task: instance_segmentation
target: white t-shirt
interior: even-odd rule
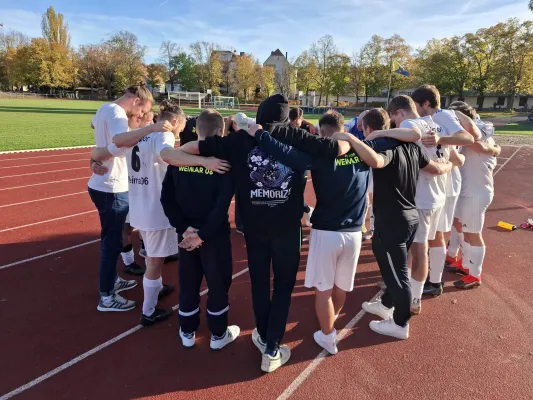
[[[424,170],[420,170],[417,184],[415,200],[417,208],[425,210],[439,208],[445,204],[446,196],[446,182],[447,180],[445,175],[438,175],[431,174]],[[400,124],[399,128],[419,128],[423,136],[427,136],[429,131],[437,132],[438,128],[430,116],[422,118],[405,120]],[[421,145],[422,151],[427,155],[429,159],[438,162],[446,162],[449,158],[449,150],[447,146],[442,146],[426,147]]]
[[[432,116],[433,121],[443,129],[438,136],[451,136],[456,133],[462,131],[463,129],[454,111],[450,110],[439,110]],[[461,174],[458,167],[453,167],[452,170],[448,175],[447,194],[448,197],[453,197],[458,196],[461,190]]]
[[[106,147],[112,144],[112,137],[120,133],[128,132],[128,120],[127,115],[124,109],[115,103],[109,103],[101,106],[97,111],[92,121],[94,128],[96,147]],[[128,191],[128,174],[125,157],[114,157],[102,163],[108,169],[108,173],[102,176],[93,174],[89,180],[88,184],[89,188],[103,192],[112,193],[120,193]]]
[[[143,138],[132,148],[126,151],[129,186],[129,213],[131,226],[143,231],[154,231],[172,228],[165,214],[160,200],[163,182],[168,164],[161,159],[160,152],[166,148],[174,149],[175,141],[174,133],[168,132],[156,132],[148,135]],[[107,147],[113,156],[120,154],[122,150],[113,145]]]
[[[461,196],[478,196],[484,193],[494,193],[494,187],[493,172],[497,164],[497,157],[490,155],[477,153],[468,147],[463,147],[462,153],[465,157],[465,164],[460,168],[462,179]],[[480,128],[482,135],[481,141],[488,143],[495,146],[495,142],[490,131],[485,129],[476,122]]]

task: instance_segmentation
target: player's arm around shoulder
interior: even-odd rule
[[[481,154],[493,156],[498,157],[501,152],[501,147],[492,140],[486,140],[483,138],[478,140],[472,145],[469,148],[475,152]]]
[[[459,153],[456,147],[451,146],[450,149],[450,161],[453,165],[455,167],[461,167],[463,166],[465,161],[465,157],[463,154]]]
[[[118,147],[132,147],[136,145],[142,138],[154,132],[171,132],[174,128],[169,121],[159,121],[159,122],[145,126],[146,127],[115,134],[112,137],[112,142]]]
[[[340,142],[345,142],[349,144],[351,148],[355,151],[363,162],[372,168],[383,168],[385,163],[383,158],[384,157],[374,151],[371,147],[362,142],[354,136],[350,134],[344,133],[337,133],[332,136],[332,140],[337,140]]]
[[[422,137],[422,133],[419,127],[415,124],[408,121],[404,121],[403,125],[398,128],[395,128],[378,131],[374,131],[369,137],[368,140],[373,140],[379,138],[388,138],[395,139],[402,142],[415,142],[419,141]]]
[[[165,163],[176,166],[201,166],[205,168],[221,174],[228,172],[231,168],[230,162],[212,157],[204,157],[191,154],[181,149],[176,149],[167,147],[160,151],[160,156]],[[197,145],[198,142],[189,142],[184,147]]]

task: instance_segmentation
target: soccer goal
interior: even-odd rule
[[[239,102],[238,98],[234,97],[222,96],[214,96],[213,99],[213,107],[216,109],[239,109]]]
[[[191,106],[195,107],[202,108],[203,103],[208,94],[199,92],[168,92],[168,98],[178,102],[178,106]]]

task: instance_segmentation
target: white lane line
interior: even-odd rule
[[[62,249],[51,252],[30,258],[3,265],[0,265],[0,270],[4,269],[18,265],[47,257],[58,254],[88,245],[95,243],[100,242],[100,239],[93,240],[83,243]]]
[[[76,170],[85,169],[87,169],[87,167],[79,167],[77,168],[73,168],[57,170],[38,172],[37,172],[22,174],[6,176],[0,176],[0,179],[18,177],[33,175],[44,174],[60,172]]]
[[[0,233],[11,231],[28,227],[43,224],[50,222],[61,220],[69,218],[87,214],[97,212],[97,210],[92,210],[88,211],[65,216],[47,220],[33,223],[15,227],[8,228],[0,230]]]
[[[26,204],[54,199],[71,196],[82,194],[88,194],[87,190],[84,191],[55,196],[51,197],[43,198],[27,201],[17,203],[13,203],[5,205],[0,205],[0,208],[3,208],[12,206],[16,206]]]
[[[287,400],[309,377],[313,372],[322,362],[326,358],[329,353],[323,349],[307,367],[284,391],[276,400]],[[347,324],[337,336],[339,343],[350,331],[363,317],[366,313],[363,309],[351,320]],[[372,301],[383,294],[383,291],[380,290],[370,301]]]
[[[519,146],[516,151],[506,160],[494,174],[495,177],[505,166],[518,152],[519,151],[521,150],[523,146]]]
[[[87,180],[91,177],[82,177],[78,178],[66,179],[62,180],[54,181],[39,183],[28,185],[13,187],[5,188],[1,188],[0,191],[10,190],[24,188],[36,186],[38,186],[50,184],[60,183],[78,180],[85,179]]]
[[[142,328],[141,324],[134,327],[111,339],[78,356],[70,361],[52,370],[30,382],[0,397],[0,400],[6,400],[27,390],[47,379],[48,379],[70,367],[91,356],[102,350],[140,330]],[[248,271],[248,267],[231,276],[234,279]],[[200,296],[204,296],[208,292],[208,288],[200,293]],[[172,308],[174,311],[178,309],[179,303]]]
[[[86,162],[88,166],[88,164],[89,158],[86,158],[82,159],[76,159],[59,161],[51,162],[45,162],[36,164],[32,164],[22,165],[12,166],[0,167],[0,169],[15,168],[20,168],[32,166],[39,166],[44,165],[55,164],[73,162]],[[87,166],[88,170],[91,167]]]
[[[82,146],[78,146],[62,147],[54,148],[34,149],[24,150],[4,151],[0,152],[0,155],[9,154],[18,154],[38,152],[49,151],[69,150],[74,149],[79,149],[96,147],[93,145],[84,145]]]
[[[35,159],[43,158],[56,157],[65,157],[73,155],[90,155],[90,152],[80,152],[78,153],[74,153],[60,154],[41,156],[32,157],[18,158],[14,158],[0,159],[0,162],[15,161]]]

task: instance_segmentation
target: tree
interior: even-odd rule
[[[271,66],[262,66],[259,70],[261,86],[263,92],[267,97],[273,94],[275,89],[275,81],[276,75],[275,68]]]
[[[347,91],[348,87],[350,70],[350,58],[344,54],[338,54],[333,56],[332,56],[330,64],[331,64],[331,68],[330,77],[332,83],[331,88],[331,92],[337,99],[337,107],[339,104],[339,97],[345,95]]]
[[[527,68],[533,61],[533,21],[526,21],[522,23],[516,18],[512,18],[505,23],[501,23],[496,26],[499,30],[500,45],[498,57],[495,68],[495,73],[497,78],[495,82],[496,87],[501,91],[508,94],[507,109],[512,109],[514,104],[514,99],[517,94],[521,92],[526,93],[532,89],[530,75],[525,73],[532,70]]]
[[[387,86],[388,76],[391,66],[383,65],[384,53],[384,39],[378,35],[373,35],[370,40],[361,48],[361,60],[360,62],[362,78],[361,77],[363,87],[365,92],[365,102],[367,102],[369,96],[381,94],[383,88]]]
[[[70,48],[70,43],[71,39],[68,30],[68,24],[65,23],[63,14],[57,14],[51,5],[43,15],[41,24],[43,37],[50,43],[54,43],[63,45],[66,49]]]
[[[220,47],[218,44],[204,41],[198,41],[190,46],[191,55],[195,62],[198,81],[201,88],[204,92],[208,89],[219,91],[219,86],[222,81],[222,66],[221,61],[217,53]]]
[[[121,53],[117,52],[109,43],[104,42],[99,44],[80,46],[78,54],[78,64],[80,79],[82,83],[93,88],[102,86],[106,88],[108,93],[108,97],[111,98],[114,91],[116,80],[116,72],[121,62]]]
[[[181,52],[172,59],[172,64],[174,68],[176,81],[180,86],[180,90],[187,91],[191,91],[198,87],[198,79],[196,73],[196,67],[193,58],[185,53]]]
[[[174,85],[176,81],[175,75],[176,73],[174,61],[176,56],[181,52],[181,46],[175,42],[167,41],[162,41],[160,48],[160,56],[159,63],[165,66],[167,71],[167,75],[170,86],[171,91],[174,91]]]
[[[319,79],[318,76],[318,68],[314,60],[307,51],[305,51],[298,56],[294,63],[295,68],[297,73],[297,87],[301,90],[306,93],[306,96],[308,96],[310,90],[316,90],[316,85]]]
[[[146,47],[140,44],[136,35],[127,31],[120,31],[111,36],[109,40],[106,41],[106,45],[109,47],[109,51],[113,54],[113,59],[118,62],[115,72],[114,86],[113,88],[115,93],[123,92],[129,85],[135,84],[144,81],[145,72],[144,67],[144,56],[146,51]]]
[[[356,102],[359,102],[359,95],[362,91],[363,70],[362,67],[361,53],[354,52],[350,60],[350,65],[349,78],[348,89],[355,94]]]
[[[533,0],[530,0],[528,6],[528,7],[533,13]]]
[[[146,66],[146,80],[148,84],[151,88],[152,94],[155,87],[159,87],[166,82],[165,81],[164,78],[167,72],[165,65],[160,64],[156,63],[153,63]]]
[[[332,84],[330,75],[331,69],[331,61],[333,56],[338,53],[332,35],[326,35],[321,37],[318,42],[312,44],[309,54],[317,66],[318,71],[317,78],[317,84],[320,95],[319,100],[319,105],[321,102],[322,96],[326,95],[326,104],[328,101],[328,97],[330,93]]]
[[[25,84],[20,80],[20,66],[16,57],[19,50],[29,45],[30,39],[20,32],[11,30],[6,33],[0,33],[0,87],[4,87],[9,90],[12,90],[14,85],[21,85]]]
[[[260,83],[257,76],[255,59],[250,55],[244,54],[236,57],[235,62],[231,63],[229,72],[230,76],[230,83],[236,92],[242,92],[244,99],[248,101],[251,93]]]
[[[411,85],[411,78],[396,73],[390,74],[390,69],[393,65],[394,62],[396,62],[408,70],[411,69],[412,59],[411,53],[412,49],[401,36],[396,34],[391,37],[383,41],[383,52],[384,52],[382,64],[387,67],[387,71],[389,75],[391,93],[396,89],[404,88]]]

